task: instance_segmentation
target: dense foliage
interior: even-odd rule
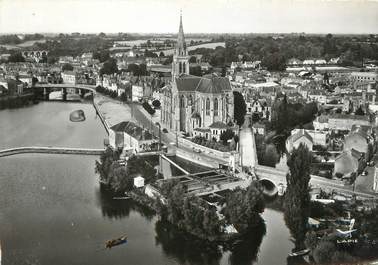
[[[284,200],[284,215],[286,223],[296,241],[296,247],[303,247],[305,236],[307,229],[307,225],[309,214],[310,199],[309,190],[311,154],[306,146],[301,144],[297,149],[294,148],[288,159],[287,164],[289,168],[289,172],[286,177],[287,181],[287,188]]]
[[[112,58],[110,58],[105,62],[100,70],[100,76],[104,75],[104,74],[108,75],[112,75],[113,74],[118,73],[118,68],[116,59]]]
[[[65,63],[62,67],[62,71],[73,71],[74,67],[70,64],[69,63]]]
[[[6,96],[0,97],[0,109],[17,108],[21,107],[26,106],[36,101],[34,95],[24,95],[22,96],[15,96],[10,97]]]
[[[184,186],[177,181],[173,180],[164,182],[161,188],[162,193],[166,199],[166,205],[161,204],[159,207],[161,216],[179,228],[192,234],[204,239],[213,240],[221,234],[223,222],[218,219],[215,207],[209,205],[197,197],[191,196],[183,196],[186,192]]]
[[[271,123],[273,128],[278,134],[282,133],[286,131],[291,131],[294,127],[298,126],[302,127],[304,125],[313,121],[319,111],[315,102],[308,103],[304,105],[299,103],[292,104],[287,102],[286,94],[282,96],[277,96],[273,104],[272,109]]]
[[[226,203],[224,208],[222,211],[226,219],[227,223],[233,224],[240,233],[244,233],[257,226],[262,222],[260,215],[263,211],[265,206],[263,193],[262,188],[257,181],[253,181],[250,185],[246,190],[238,188],[230,192],[226,198]]]
[[[234,99],[234,119],[239,126],[242,126],[244,122],[246,111],[246,104],[244,98],[242,94],[236,91],[233,91]]]
[[[191,51],[190,54],[203,54],[203,60],[208,62],[215,67],[220,67],[231,62],[240,60],[245,61],[258,60],[262,61],[262,65],[269,70],[283,70],[288,60],[292,58],[297,58],[301,60],[315,58],[322,58],[328,61],[330,58],[341,57],[341,65],[356,65],[360,66],[363,59],[366,58],[378,60],[378,46],[377,39],[374,35],[366,36],[331,35],[333,34],[321,35],[285,35],[281,38],[274,38],[268,35],[262,35],[244,34],[237,36],[226,36],[226,43],[225,47],[218,47],[215,49],[201,48]]]
[[[120,154],[118,151],[114,151],[112,148],[108,147],[105,151],[100,157],[100,161],[95,161],[95,172],[100,175],[100,181],[108,185],[113,191],[117,192],[130,191],[133,187],[133,181],[134,177],[138,176],[142,176],[145,180],[146,184],[155,180],[156,180],[156,171],[154,167],[158,162],[158,159],[153,157],[146,158],[146,157],[131,156],[127,161],[126,166],[119,163]]]

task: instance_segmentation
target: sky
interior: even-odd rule
[[[96,33],[103,32],[107,33],[130,32],[153,33],[174,33],[178,32],[180,9],[182,9],[184,29],[185,33],[288,33],[295,32],[318,33],[378,33],[378,0],[0,0],[0,33],[33,33],[37,32],[66,33],[76,32],[87,33]]]

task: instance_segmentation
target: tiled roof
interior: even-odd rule
[[[210,129],[206,128],[202,128],[198,127],[200,128],[195,128],[194,131],[203,132],[210,132]]]
[[[134,123],[133,122],[125,121],[123,122],[121,122],[111,127],[110,129],[116,132],[124,132],[136,139],[139,140],[151,140],[152,138],[152,134],[146,130],[145,130]]]
[[[214,94],[221,93],[224,91],[232,91],[231,86],[228,78],[224,77],[213,76],[209,77],[200,77],[188,75],[183,75],[176,79],[176,83],[178,91],[196,91],[204,93]]]
[[[345,156],[350,156],[355,158],[359,160],[360,159],[362,158],[363,153],[360,152],[352,148],[351,150],[344,151],[334,159],[337,160]]]
[[[367,116],[358,115],[342,114],[332,114],[334,115],[330,115],[329,118],[334,119],[347,119],[358,120],[362,120],[369,121],[369,117]]]
[[[303,129],[300,129],[300,130],[289,137],[293,143],[295,142],[302,137],[306,137],[308,139],[312,142],[313,140],[311,136]]]
[[[227,125],[225,123],[218,121],[213,123],[208,127],[210,128],[223,129],[227,128]]]

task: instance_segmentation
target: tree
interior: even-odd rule
[[[271,119],[272,125],[275,130],[279,134],[285,131],[288,126],[288,119],[289,115],[288,110],[288,105],[286,95],[281,96],[277,95],[273,104],[272,109],[272,115]]]
[[[62,67],[62,71],[73,71],[74,67],[70,64],[69,63],[65,63]]]
[[[305,235],[307,230],[307,224],[308,220],[310,203],[309,186],[310,176],[311,154],[308,149],[304,144],[300,144],[298,148],[294,148],[288,159],[287,164],[289,168],[289,172],[286,177],[287,181],[287,188],[284,200],[284,208],[285,210],[284,214],[285,220],[293,236],[296,240],[296,247],[300,248],[304,246]]]
[[[159,100],[156,100],[152,101],[152,103],[153,107],[154,105],[154,108],[160,108],[161,104]]]
[[[113,162],[110,167],[109,170],[109,175],[108,180],[109,178],[109,184],[113,191],[118,192],[130,191],[133,187],[133,177],[127,173],[126,167],[116,162]]]
[[[222,132],[220,136],[220,140],[222,141],[224,145],[226,145],[228,140],[233,138],[235,134],[231,129],[227,129],[226,131]]]
[[[197,61],[197,60],[195,56],[191,56],[189,60],[189,63],[196,63]]]
[[[265,206],[264,201],[264,197],[261,185],[257,181],[253,181],[247,189],[248,190],[244,190],[239,188],[236,189],[226,197],[226,206],[222,210],[222,212],[225,216],[226,220],[229,224],[233,224],[239,232],[243,233],[258,225],[262,221],[259,214],[263,211]]]
[[[8,62],[25,62],[25,59],[20,52],[16,52],[16,53],[11,54],[8,59]]]
[[[118,72],[118,69],[116,61],[114,58],[110,58],[104,63],[102,68],[100,70],[100,74],[101,76],[105,74],[110,75]]]
[[[244,98],[242,94],[236,91],[233,91],[234,99],[234,119],[239,126],[241,126],[245,123],[244,122],[246,111],[246,104]]]
[[[159,55],[159,57],[165,57],[165,55],[163,51],[161,51]]]
[[[268,144],[266,147],[263,161],[263,165],[265,165],[271,167],[275,167],[275,166],[279,160],[279,155],[275,146],[273,145],[275,144]]]
[[[198,65],[196,66],[190,66],[189,71],[190,75],[201,76],[202,76],[202,70],[200,66]]]
[[[316,263],[323,264],[328,263],[332,260],[332,256],[333,256],[336,250],[336,249],[335,245],[331,242],[327,241],[321,241],[314,250],[313,253],[314,261],[315,259]]]
[[[97,59],[101,62],[99,63],[102,63],[110,59],[110,55],[109,50],[99,50],[101,51],[97,51],[93,54],[93,58],[95,59]]]
[[[360,115],[361,116],[365,115],[364,111],[363,111],[361,106],[355,111],[355,115]]]
[[[109,183],[109,174],[111,166],[113,162],[119,159],[119,153],[115,151],[114,152],[111,148],[107,148],[104,153],[102,153],[100,157],[100,161],[96,160],[95,165],[95,172],[99,174],[100,176],[100,180],[101,180],[106,183]]]

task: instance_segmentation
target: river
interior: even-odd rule
[[[266,225],[265,236],[261,229],[255,232],[250,240],[240,242],[230,251],[224,251],[219,248],[209,248],[181,233],[161,221],[150,211],[130,201],[116,201],[98,185],[98,177],[94,171],[95,156],[32,154],[25,154],[0,158],[0,238],[3,265],[24,264],[46,265],[55,264],[89,264],[93,265],[114,264],[156,264],[160,265],[181,264],[231,264],[235,265],[244,264],[274,265],[287,264],[287,255],[293,247],[288,230],[285,226],[282,213],[272,209],[266,209],[263,215]],[[101,147],[106,134],[91,105],[79,103],[42,102],[37,105],[21,109],[0,111],[0,148],[21,146],[45,145],[96,148]],[[123,235],[127,233],[129,240],[127,244],[105,251],[103,245],[105,240]],[[79,123],[69,122],[69,113],[77,108],[85,111],[86,121]]]

